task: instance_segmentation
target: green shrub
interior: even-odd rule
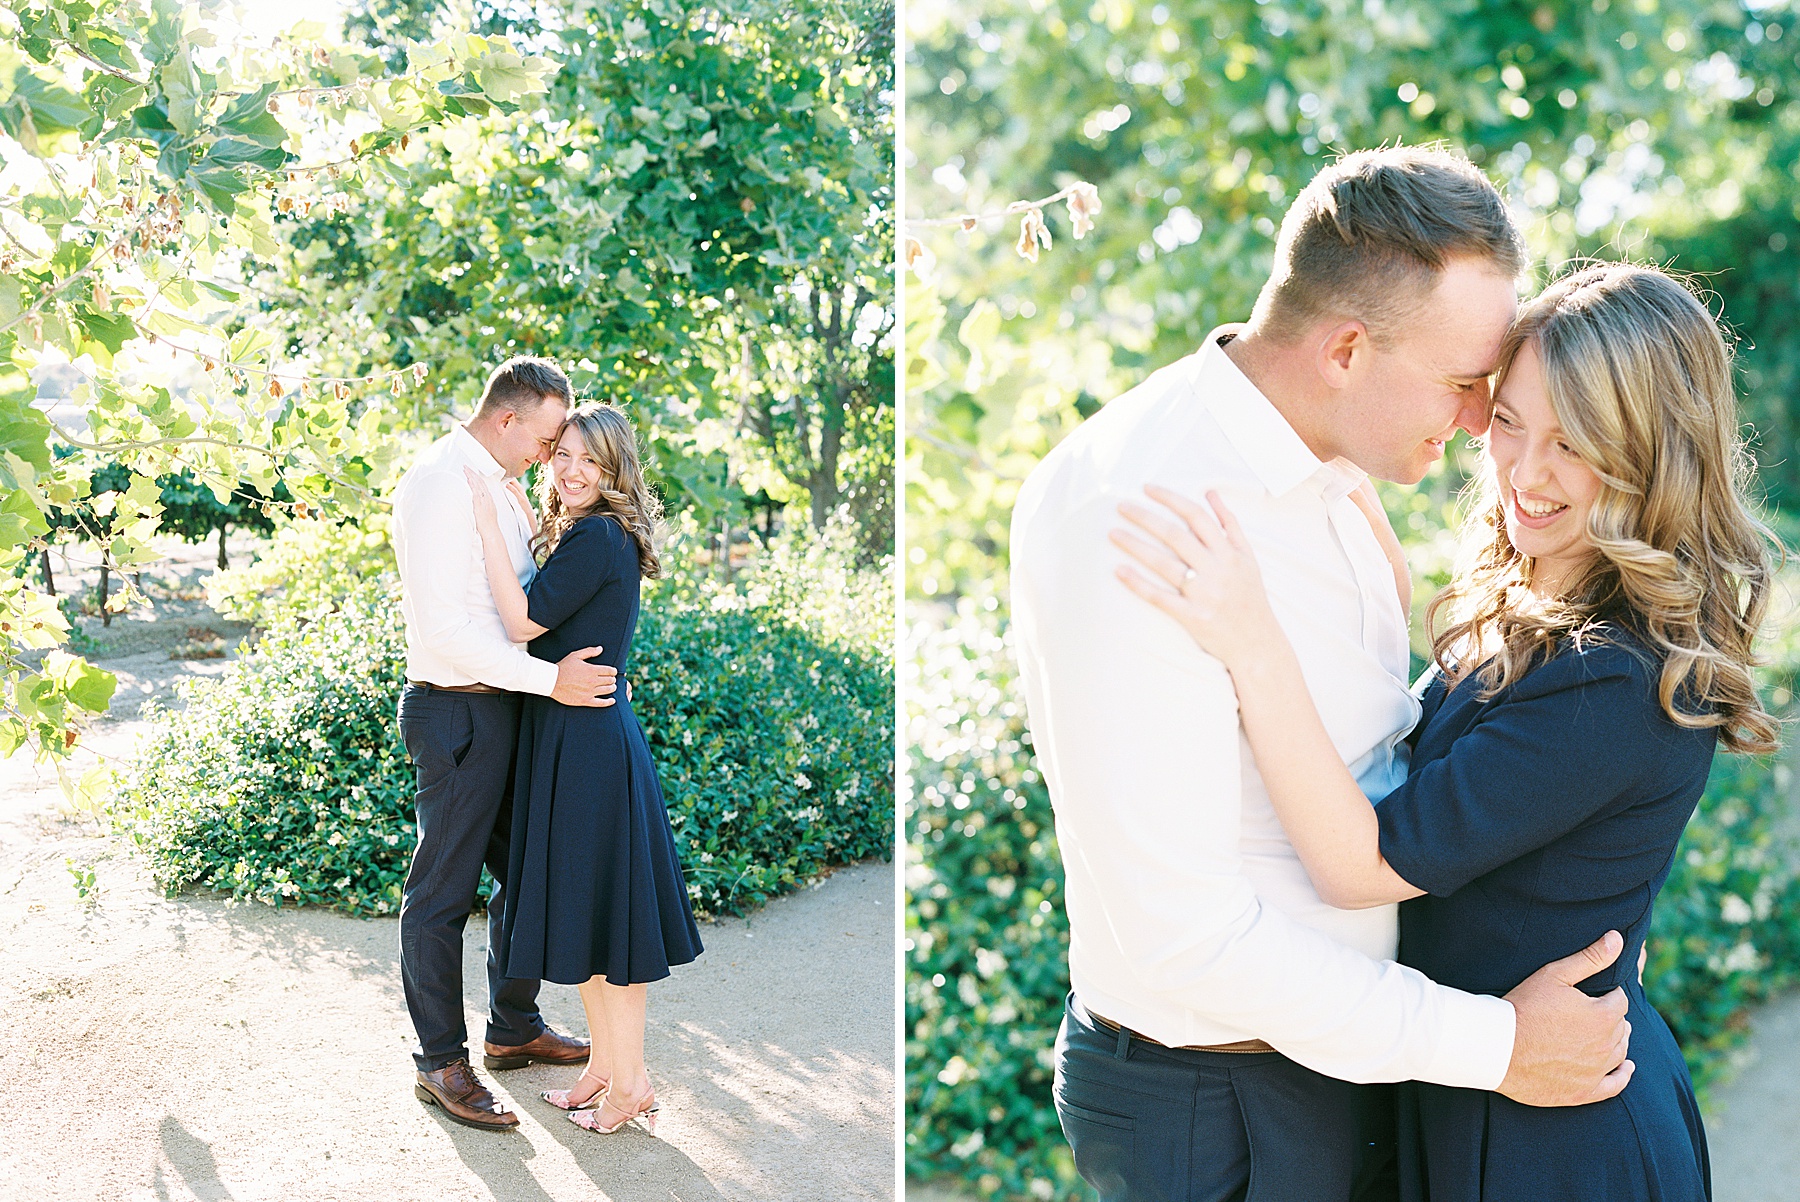
[[[138,843],[165,889],[196,887],[275,904],[328,904],[364,914],[394,910],[414,842],[412,776],[394,721],[404,662],[403,623],[393,594],[359,587],[304,625],[294,616],[270,628],[254,650],[220,677],[184,685],[185,709],[166,716],[122,783],[113,807],[116,824]],[[696,906],[706,912],[736,912],[793,888],[832,864],[889,853],[892,838],[891,749],[892,694],[886,659],[826,645],[766,611],[648,606],[640,622],[631,671],[635,708],[651,741]]]
[[[886,659],[891,653],[894,628],[894,597],[889,558],[876,561],[872,569],[861,564],[856,526],[841,512],[821,531],[800,523],[759,550],[755,563],[728,586],[715,578],[710,566],[697,563],[696,552],[711,545],[710,535],[684,514],[673,518],[664,551],[665,579],[646,583],[646,604],[653,595],[664,603],[751,608],[779,613],[785,622],[807,630],[828,643],[860,648]]]
[[[1048,795],[1032,761],[1012,657],[995,628],[968,612],[950,628],[930,634],[916,650],[908,684],[910,784],[905,822],[908,839],[906,935],[906,1155],[909,1175],[960,1177],[988,1196],[1052,1198],[1086,1195],[1051,1106],[1052,1049],[1068,984],[1063,878]]]
[[[328,903],[362,914],[395,910],[414,839],[411,769],[395,732],[395,709],[403,675],[404,645],[397,605],[380,593],[303,626],[292,618],[270,629],[252,650],[218,677],[189,680],[180,686],[185,709],[156,716],[158,729],[131,765],[112,804],[115,822],[146,854],[158,883],[170,891],[192,886],[271,903]]]
[[[735,912],[792,889],[826,865],[891,854],[893,834],[892,753],[892,688],[886,660],[824,643],[762,610],[644,607],[629,668],[635,700],[658,768],[692,896],[707,910]]]
[[[1688,826],[1668,880],[1657,901],[1645,974],[1647,994],[1680,1041],[1701,1095],[1729,1071],[1730,1054],[1745,1038],[1748,1008],[1800,983],[1800,879],[1790,827],[1784,837],[1787,770],[1769,760],[1719,755],[1699,811]]]
[[[1091,1198],[1076,1174],[1051,1103],[1052,1048],[1068,983],[1062,870],[1048,797],[1032,758],[1011,656],[997,622],[966,605],[945,628],[921,634],[909,657],[906,918],[906,1149],[910,1175],[956,1178],[985,1197]],[[1748,1007],[1800,982],[1800,882],[1790,835],[1784,838],[1787,770],[1768,760],[1721,755],[1656,908],[1645,978],[1650,999],[1672,1025],[1702,1091],[1719,1079],[1745,1034]],[[1791,695],[1793,661],[1784,642],[1763,681],[1765,695]]]
[[[396,562],[388,534],[388,515],[377,511],[354,523],[317,518],[282,518],[276,522],[273,536],[248,566],[214,572],[206,581],[208,604],[226,618],[272,627],[288,616],[310,618],[335,609],[346,599],[371,588],[378,592],[391,587]]]

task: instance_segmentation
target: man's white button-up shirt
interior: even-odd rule
[[[1036,754],[1050,790],[1065,870],[1072,989],[1088,1009],[1166,1045],[1215,1045],[1259,1038],[1320,1073],[1351,1081],[1420,1080],[1487,1090],[1500,1084],[1511,1056],[1515,1021],[1510,1003],[1445,988],[1396,962],[1396,907],[1343,911],[1320,901],[1273,811],[1239,722],[1231,677],[1175,621],[1135,597],[1113,574],[1125,557],[1105,537],[1122,522],[1115,505],[1156,483],[1198,498],[1217,488],[1255,549],[1275,614],[1293,643],[1331,739],[1366,793],[1379,798],[1405,779],[1405,736],[1420,712],[1406,685],[1408,636],[1392,569],[1367,520],[1349,496],[1364,476],[1344,460],[1322,463],[1210,335],[1202,350],[1161,370],[1090,418],[1044,459],[1019,492],[1011,534],[1013,630]]]
[[[493,495],[511,562],[523,586],[535,573],[529,520],[506,488],[506,473],[479,441],[460,424],[428,447],[403,476],[393,495],[392,533],[402,585],[407,651],[406,675],[409,680],[443,686],[479,684],[548,696],[555,688],[558,665],[533,658],[522,645],[509,641],[487,578],[465,465],[484,477]]]

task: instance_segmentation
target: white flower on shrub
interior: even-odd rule
[[[1712,957],[1716,966],[1715,971],[1720,975],[1755,971],[1761,967],[1763,958],[1751,942],[1745,941],[1734,946],[1724,958]]]
[[[977,1128],[968,1135],[952,1144],[951,1153],[959,1159],[966,1159],[982,1148],[986,1142],[983,1129]]]
[[[1750,904],[1736,894],[1726,894],[1721,905],[1721,917],[1725,922],[1741,926],[1753,920],[1754,913]]]

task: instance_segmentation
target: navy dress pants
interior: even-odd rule
[[[1352,1084],[1320,1075],[1277,1053],[1207,1052],[1169,1048],[1096,1023],[1071,993],[1055,1048],[1054,1103],[1078,1170],[1104,1202],[1392,1202],[1396,1198],[1394,1086]]]
[[[468,1055],[463,993],[463,929],[476,901],[484,864],[497,884],[488,901],[488,1041],[509,1047],[528,1043],[545,1030],[536,1002],[540,981],[505,978],[502,915],[508,865],[511,791],[522,698],[511,693],[464,693],[407,683],[398,708],[400,733],[415,769],[418,842],[403,890],[399,924],[402,978],[406,1003],[421,1046],[414,1059],[421,1071],[434,1071]]]

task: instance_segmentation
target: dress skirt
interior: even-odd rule
[[[1561,1108],[1528,1107],[1496,1093],[1411,1082],[1402,1083],[1398,1135],[1402,1202],[1704,1202],[1711,1197],[1706,1141],[1688,1071],[1672,1034],[1633,979],[1626,987],[1633,1077],[1620,1096],[1584,1106]]]
[[[669,976],[671,966],[692,962],[703,951],[659,783],[643,730],[622,691],[611,708],[570,707],[537,695],[524,699],[515,783],[508,896],[504,925],[507,976],[577,985],[598,974],[614,985],[651,982]]]

